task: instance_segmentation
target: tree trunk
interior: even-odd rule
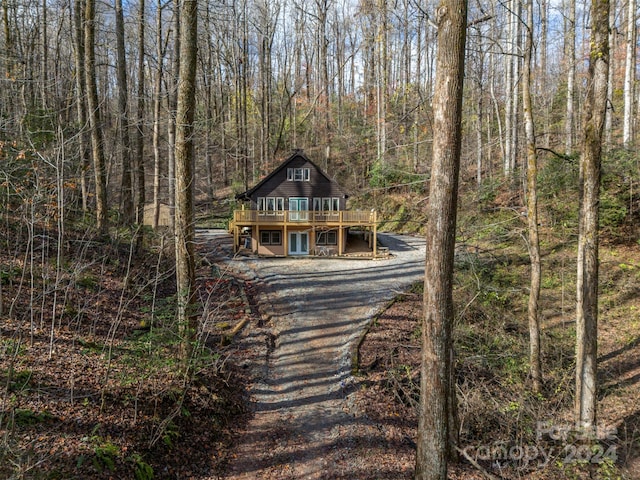
[[[377,161],[383,166],[386,162],[387,138],[387,117],[388,95],[388,81],[389,77],[388,68],[388,9],[386,0],[377,0],[377,11],[376,51],[377,55],[376,68],[376,104],[377,148]]]
[[[576,374],[575,419],[578,429],[590,429],[596,426],[597,388],[597,328],[598,306],[598,249],[599,241],[598,232],[600,171],[603,127],[606,111],[609,50],[608,40],[609,0],[592,0],[591,13],[591,47],[584,112],[582,144],[579,179],[580,196],[577,271],[576,351]]]
[[[131,226],[134,222],[133,193],[132,187],[131,146],[129,131],[128,96],[128,87],[125,45],[124,18],[122,6],[122,0],[115,0],[115,19],[117,60],[116,65],[118,91],[119,141],[119,148],[122,166],[121,193],[121,199],[123,218],[125,224]]]
[[[615,113],[613,107],[614,85],[615,59],[615,55],[610,55],[609,60],[609,68],[607,94],[607,114],[606,114],[604,131],[605,143],[610,147],[612,143],[613,123],[613,118]],[[617,33],[615,28],[614,28],[616,16],[616,0],[610,0],[609,29],[609,47],[610,51],[616,51],[616,37]]]
[[[141,225],[144,223],[144,212],[146,197],[144,150],[144,143],[145,131],[144,127],[145,109],[145,85],[146,81],[145,68],[145,0],[140,0],[139,4],[138,35],[138,71],[137,94],[136,121],[135,142],[136,154],[135,152],[136,164],[136,188],[137,193],[135,222]],[[142,235],[138,238],[142,241]]]
[[[94,170],[96,207],[96,227],[102,234],[107,230],[107,199],[106,166],[104,151],[102,126],[100,122],[100,109],[97,88],[95,57],[95,0],[86,0],[85,9],[84,41],[85,45],[85,83],[88,111],[88,117],[91,134],[92,154]]]
[[[540,393],[542,384],[542,372],[540,352],[539,301],[541,281],[541,270],[540,247],[538,225],[537,186],[538,164],[531,92],[532,76],[531,72],[533,51],[533,0],[526,0],[526,40],[522,87],[527,153],[527,196],[528,246],[531,270],[530,275],[530,290],[528,302],[528,316],[530,344],[530,372],[532,379],[534,392]]]
[[[518,139],[518,114],[519,92],[518,86],[519,82],[519,73],[520,23],[520,0],[511,0],[509,10],[507,14],[509,21],[507,45],[506,72],[506,97],[505,116],[505,145],[504,172],[505,176],[513,175],[516,167]]]
[[[185,362],[189,360],[198,325],[195,309],[195,273],[194,244],[195,238],[193,205],[194,189],[194,146],[193,137],[195,105],[195,87],[197,47],[197,0],[183,0],[181,7],[180,64],[177,95],[175,156],[176,165],[175,206],[175,226],[174,231],[176,255],[176,270],[178,309],[177,319],[182,341],[182,358]]]
[[[628,0],[626,43],[625,71],[624,84],[624,105],[623,128],[623,144],[625,148],[629,148],[633,142],[634,101],[634,91],[636,71],[636,0]]]
[[[48,26],[47,13],[48,13],[47,0],[42,0],[41,5],[41,48],[42,46],[40,68],[41,72],[40,76],[41,86],[41,107],[45,112],[49,107],[50,98],[49,76],[48,54],[49,50]]]
[[[81,191],[82,210],[86,213],[88,210],[88,198],[89,194],[87,182],[87,173],[90,167],[90,140],[87,134],[86,123],[87,125],[87,113],[85,73],[84,65],[85,59],[84,36],[83,26],[84,10],[85,6],[83,0],[74,0],[74,25],[75,33],[74,37],[75,41],[75,61],[76,73],[75,77],[76,97],[76,106],[78,127],[80,131],[78,136],[80,157],[79,175]]]
[[[433,101],[434,120],[433,139],[433,162],[431,175],[429,203],[427,209],[426,260],[424,288],[424,316],[422,324],[422,343],[421,387],[415,479],[447,479],[447,464],[457,430],[451,422],[455,409],[455,392],[453,378],[453,360],[452,333],[454,314],[452,294],[458,187],[461,147],[461,120],[467,9],[466,0],[443,0],[437,10],[438,42],[435,91]]]
[[[165,51],[163,47],[162,22],[162,1],[157,0],[156,25],[156,52],[158,60],[156,74],[154,83],[153,102],[153,140],[154,162],[153,185],[153,191],[152,228],[157,229],[159,223],[160,205],[160,196],[162,165],[160,146],[160,118],[162,99],[163,69]]]
[[[13,60],[14,52],[12,29],[9,19],[9,11],[8,0],[2,0],[3,29],[4,37],[4,46],[6,58],[5,62],[6,66],[6,78],[12,78],[14,73],[13,70],[14,58]]]
[[[569,10],[566,28],[566,55],[568,67],[565,124],[565,152],[568,156],[573,152],[574,122],[575,115],[574,108],[575,81],[576,71],[576,55],[575,51],[576,33],[576,0],[569,0]]]
[[[180,33],[181,25],[181,14],[182,0],[173,0],[174,10],[174,20],[173,37],[174,41],[170,75],[167,76],[167,108],[169,115],[169,120],[167,124],[168,147],[167,164],[168,196],[169,223],[172,228],[175,221],[175,201],[176,195],[175,188],[175,179],[177,174],[175,168],[175,151],[177,119],[178,83],[179,82],[181,55],[181,44],[182,38]]]

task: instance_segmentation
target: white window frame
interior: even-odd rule
[[[258,215],[264,215],[265,213],[266,202],[265,197],[258,197],[257,202],[257,207]]]
[[[303,181],[310,181],[310,168],[297,167],[293,168],[287,168],[287,181],[294,181],[298,182]]]
[[[266,207],[265,209],[268,215],[274,215],[275,213],[275,207],[276,199],[273,197],[266,197]]]
[[[308,221],[308,217],[309,199],[306,197],[289,197],[289,219],[292,221]],[[292,207],[295,205],[295,208]]]

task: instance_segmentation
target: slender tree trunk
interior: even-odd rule
[[[614,113],[613,107],[614,85],[615,59],[615,55],[610,55],[609,62],[609,66],[607,94],[607,112],[605,122],[605,142],[608,146],[612,146],[613,121]],[[616,15],[616,0],[610,0],[609,29],[609,47],[612,52],[616,50],[616,29],[614,28]]]
[[[505,74],[506,78],[506,97],[504,130],[505,145],[504,150],[505,154],[503,170],[506,177],[514,174],[517,162],[518,136],[519,85],[520,67],[519,51],[521,46],[520,37],[520,0],[511,0],[507,17],[509,21],[507,47],[506,70]]]
[[[6,66],[6,78],[12,78],[14,73],[13,69],[14,59],[13,60],[14,52],[14,47],[13,42],[12,29],[9,18],[9,11],[8,0],[2,0],[3,29],[4,35],[4,46],[6,58],[5,62]]]
[[[533,19],[533,0],[526,0],[526,41],[522,83],[527,157],[527,196],[528,246],[531,270],[530,275],[530,289],[528,303],[528,316],[530,344],[530,372],[533,383],[533,390],[537,393],[541,391],[542,381],[542,371],[540,351],[539,301],[541,281],[541,270],[540,247],[538,227],[537,186],[538,165],[531,90],[532,79],[533,33],[534,26]]]
[[[633,143],[634,101],[634,91],[636,72],[636,30],[636,0],[628,0],[625,67],[624,88],[623,144],[625,148],[629,148]]]
[[[569,10],[566,29],[566,53],[568,73],[567,80],[567,92],[565,122],[565,152],[568,156],[573,153],[574,145],[573,141],[575,128],[574,124],[575,114],[574,108],[575,104],[574,98],[575,92],[576,60],[575,46],[576,38],[576,0],[569,0]]]
[[[548,70],[548,54],[549,8],[550,0],[540,0],[540,22],[539,45],[538,49],[540,53],[537,71],[538,75],[536,94],[541,97],[544,110],[544,118],[542,119],[544,123],[544,133],[542,139],[542,144],[549,149],[551,136],[551,117],[550,113],[552,106],[552,99],[547,98],[546,94],[549,76]]]
[[[48,13],[47,0],[42,0],[41,7],[41,60],[40,67],[41,73],[40,77],[41,83],[41,105],[42,109],[46,111],[49,107],[50,98],[49,75],[49,50],[48,25]]]
[[[516,170],[519,147],[519,130],[520,92],[519,88],[521,69],[521,50],[522,46],[521,31],[521,27],[522,9],[521,0],[513,0],[513,11],[514,15],[513,32],[513,53],[512,57],[513,65],[513,70],[511,95],[513,96],[512,107],[512,117],[510,141],[511,141],[510,149],[511,153],[510,158],[510,171],[514,174]]]
[[[84,41],[85,45],[85,82],[88,110],[88,117],[91,134],[92,154],[94,170],[96,207],[96,226],[100,232],[105,233],[107,226],[107,198],[106,165],[104,151],[102,126],[100,122],[100,110],[97,87],[95,56],[95,0],[86,0],[85,9]]]
[[[145,66],[145,0],[139,0],[138,35],[138,70],[137,93],[136,120],[135,143],[136,175],[136,189],[137,193],[136,206],[136,217],[135,222],[141,225],[144,221],[144,211],[146,199],[145,167],[144,156],[144,144],[145,130],[144,126],[145,112],[145,85],[146,81]],[[142,235],[140,235],[140,241],[142,241]]]
[[[181,20],[181,14],[182,0],[173,0],[174,8],[174,22],[173,37],[174,41],[173,52],[170,75],[167,76],[168,80],[167,97],[167,108],[169,115],[169,120],[167,124],[168,147],[167,164],[168,196],[169,218],[170,226],[173,227],[175,219],[175,207],[174,202],[176,197],[175,186],[176,171],[175,170],[175,144],[176,140],[178,83],[180,71],[181,53],[182,55],[181,44],[182,38],[180,32],[182,27]]]
[[[575,419],[578,429],[590,429],[596,426],[597,396],[597,330],[598,308],[598,254],[599,238],[598,234],[600,171],[603,127],[606,110],[609,51],[608,38],[609,0],[592,0],[591,11],[591,47],[587,83],[587,94],[585,100],[579,180],[580,197],[577,273],[576,350],[576,372]]]
[[[452,422],[456,405],[453,375],[453,358],[452,333],[454,314],[452,294],[458,187],[461,147],[461,120],[466,34],[467,4],[465,0],[442,0],[437,10],[438,42],[435,89],[433,101],[434,118],[433,155],[429,203],[427,207],[426,262],[424,288],[424,316],[422,324],[422,346],[421,389],[415,479],[447,479],[447,463],[456,442],[457,427]]]
[[[152,225],[154,229],[157,229],[159,223],[160,207],[160,197],[162,164],[160,146],[161,111],[162,99],[162,94],[164,53],[162,27],[162,1],[158,0],[157,4],[156,21],[156,43],[157,67],[154,84],[153,103],[153,143],[154,161],[153,184],[153,194]]]
[[[175,226],[176,270],[178,305],[178,324],[183,343],[182,355],[184,362],[189,360],[198,326],[197,316],[195,310],[195,274],[194,243],[195,239],[193,206],[194,186],[194,148],[193,135],[195,111],[197,40],[197,0],[182,0],[181,15],[180,67],[178,80],[176,122],[176,138],[175,149],[176,171],[175,206]]]
[[[129,119],[127,67],[126,60],[125,45],[124,16],[122,6],[122,0],[115,0],[115,19],[117,60],[116,65],[118,92],[118,111],[119,123],[118,127],[119,137],[119,150],[122,166],[121,193],[121,199],[123,218],[125,225],[132,225],[134,222],[134,215],[132,181],[131,152],[131,144],[129,130]]]
[[[88,210],[88,205],[89,187],[87,183],[87,173],[90,167],[90,139],[87,133],[87,119],[86,84],[84,63],[85,61],[84,32],[83,22],[85,6],[83,0],[74,0],[74,21],[75,33],[74,37],[75,41],[75,61],[76,73],[75,77],[76,97],[76,107],[79,132],[78,138],[79,142],[80,162],[79,173],[81,192],[82,209],[85,214]]]
[[[317,92],[321,92],[322,104],[322,112],[321,116],[322,128],[324,131],[324,169],[328,172],[331,153],[331,140],[332,136],[331,121],[331,97],[332,89],[329,80],[329,68],[327,27],[329,4],[329,0],[316,0],[316,10],[318,26],[317,32],[318,54],[318,71],[321,81]]]
[[[376,95],[377,117],[376,121],[377,129],[377,161],[384,165],[386,161],[387,137],[387,116],[388,94],[388,80],[389,76],[388,67],[388,27],[387,23],[388,13],[387,0],[377,0],[377,12],[376,51],[377,55],[376,68]]]
[[[494,116],[494,121],[497,126],[498,134],[498,143],[500,147],[500,151],[503,161],[503,172],[506,176],[508,172],[507,155],[506,148],[507,142],[505,133],[506,127],[503,127],[502,116],[501,116],[499,103],[496,95],[495,86],[497,76],[496,71],[496,55],[492,54],[490,57],[490,65],[488,77],[489,79],[489,89],[492,101]]]

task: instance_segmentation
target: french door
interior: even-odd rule
[[[289,211],[290,209],[289,220],[292,221],[308,221],[308,215],[309,205],[308,198],[300,197],[289,197]]]
[[[308,232],[289,232],[289,243],[288,241],[289,249],[288,255],[307,255],[309,252],[309,236]]]

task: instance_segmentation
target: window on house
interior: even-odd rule
[[[335,197],[333,198],[332,199],[332,211],[337,212],[340,210],[339,205],[339,198]]]
[[[275,198],[271,197],[267,197],[266,200],[266,208],[267,214],[273,215],[275,212],[275,202],[276,204]]]
[[[310,181],[310,168],[287,168],[287,181]]]
[[[272,231],[266,230],[260,231],[261,241],[261,245],[282,245],[282,239],[281,232],[277,230]]]
[[[313,199],[313,211],[321,211],[321,198],[316,197],[314,198]]]
[[[284,207],[284,197],[259,197],[257,203],[257,209],[260,215],[268,214],[271,215],[275,214],[277,212],[283,212],[285,208]]]
[[[317,232],[316,239],[316,245],[337,245],[337,232],[332,230],[327,231],[321,231]]]

